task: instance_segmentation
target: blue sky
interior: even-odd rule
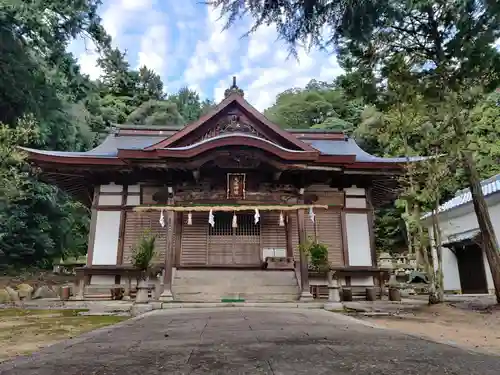
[[[104,27],[113,38],[114,44],[126,52],[132,69],[144,65],[160,74],[165,84],[165,92],[173,92],[184,85],[198,91],[202,97],[221,101],[224,91],[231,83],[231,78],[234,74],[248,101],[261,111],[274,103],[277,94],[291,87],[302,87],[311,79],[330,81],[342,73],[334,56],[318,50],[309,51],[299,50],[299,59],[288,58],[286,46],[278,40],[274,27],[263,27],[249,37],[242,37],[252,23],[247,20],[223,32],[224,19],[220,19],[220,13],[197,0],[104,0],[100,12]],[[79,60],[82,70],[93,78],[98,78],[100,72],[96,64],[97,56],[88,40],[78,40],[73,42],[69,48]]]

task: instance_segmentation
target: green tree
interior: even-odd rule
[[[345,96],[342,90],[323,82],[318,82],[313,80],[303,89],[296,88],[287,90],[283,93],[279,94],[274,105],[265,110],[264,114],[272,121],[285,128],[306,128],[329,129],[353,133],[363,110],[363,103],[359,100],[348,100]]]
[[[176,104],[168,101],[161,101],[151,100],[143,103],[138,107],[127,117],[126,122],[132,124],[157,125],[178,125],[183,123],[184,121],[178,110]]]
[[[214,105],[213,101],[207,100],[201,100],[199,94],[195,91],[191,90],[187,87],[183,87],[176,93],[168,96],[167,99],[170,102],[175,104],[185,123],[188,124],[196,120],[211,109]]]

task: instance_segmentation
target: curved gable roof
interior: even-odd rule
[[[315,150],[311,146],[295,137],[294,135],[282,129],[277,125],[273,123],[245,100],[240,94],[232,93],[221,102],[211,111],[196,121],[188,125],[184,128],[171,136],[146,148],[149,149],[165,148],[173,145],[193,132],[234,103],[236,103],[249,113],[272,132],[281,138],[295,145],[300,150],[314,152]]]

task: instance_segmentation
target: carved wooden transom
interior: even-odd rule
[[[204,140],[212,138],[223,134],[238,133],[242,133],[251,135],[259,137],[264,139],[268,139],[263,134],[258,131],[247,121],[242,119],[239,115],[234,113],[230,113],[225,117],[218,122],[215,126],[207,131],[202,137],[198,139],[195,143]]]

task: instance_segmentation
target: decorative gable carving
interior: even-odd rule
[[[208,130],[206,133],[195,141],[192,143],[195,143],[221,135],[225,134],[236,133],[242,133],[252,135],[260,138],[269,139],[257,130],[245,119],[237,113],[233,112],[228,114],[218,121],[216,125]]]

